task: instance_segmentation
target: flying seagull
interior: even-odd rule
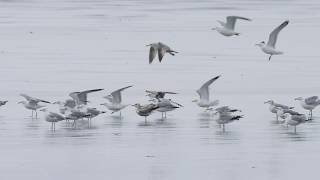
[[[209,86],[215,81],[220,78],[220,75],[211,79],[205,83],[196,91],[199,95],[200,96],[200,100],[193,100],[193,102],[196,102],[198,106],[205,108],[209,108],[209,107],[218,105],[219,101],[218,100],[212,101],[210,101],[209,94]]]
[[[237,19],[245,20],[247,21],[251,21],[251,19],[243,17],[237,16],[227,16],[226,19],[226,23],[218,20],[218,21],[221,25],[221,27],[216,27],[212,29],[217,31],[221,34],[225,36],[230,36],[237,35],[237,36],[241,33],[235,32],[235,26]]]
[[[159,62],[161,62],[166,52],[167,53],[168,53],[172,55],[173,56],[177,53],[179,52],[173,50],[168,46],[160,42],[156,43],[153,43],[145,46],[150,46],[149,55],[149,64],[153,63],[152,62],[155,57],[157,53],[158,55]]]
[[[148,96],[152,99],[159,99],[164,98],[166,94],[178,94],[174,92],[160,91],[156,91],[146,90],[147,96]]]
[[[284,53],[282,52],[277,50],[275,46],[276,44],[278,35],[281,30],[289,24],[289,20],[285,21],[271,32],[269,36],[269,39],[266,45],[264,41],[263,41],[257,44],[256,45],[260,47],[263,52],[270,55],[269,57],[269,61],[270,61],[272,56],[275,55],[279,55]]]

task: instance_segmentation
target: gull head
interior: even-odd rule
[[[263,41],[254,45],[261,47],[265,46],[265,42]]]
[[[133,107],[138,108],[141,106],[139,103],[135,103],[137,104],[132,105]]]
[[[273,100],[269,100],[265,102],[263,103],[265,104],[273,104],[275,102]]]
[[[304,99],[302,97],[298,97],[293,100],[297,100],[302,101]]]

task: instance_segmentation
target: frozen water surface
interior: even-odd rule
[[[30,179],[34,180],[55,179],[75,179],[79,180],[96,179],[203,179],[257,179],[261,180],[306,179],[314,179],[318,176],[320,137],[319,111],[315,111],[315,120],[297,127],[298,133],[274,123],[275,119],[274,115],[268,112],[268,106],[263,104],[264,100],[272,99],[296,107],[298,111],[305,112],[293,98],[299,96],[320,95],[319,64],[320,0],[295,1],[285,0],[270,0],[266,1],[248,0],[207,1],[189,0],[135,0],[105,0],[0,0],[0,7],[0,91],[1,99],[8,99],[10,103],[0,108],[0,179],[10,180]],[[16,102],[23,99],[18,94],[25,93],[51,101],[66,99],[69,92],[94,88],[106,88],[104,92],[95,93],[90,96],[91,106],[102,108],[98,105],[104,101],[100,98],[113,90],[126,85],[135,85],[124,92],[124,101],[131,104],[138,102],[146,102],[145,89],[176,91],[180,93],[174,99],[186,107],[170,113],[166,121],[160,121],[161,114],[157,113],[151,115],[147,126],[143,124],[143,118],[136,115],[133,108],[129,107],[123,111],[124,118],[120,119],[116,115],[101,115],[93,120],[93,127],[89,129],[85,121],[78,123],[78,129],[68,128],[64,122],[57,123],[56,132],[50,131],[50,125],[41,118],[36,120],[30,118],[31,113]],[[223,133],[207,114],[191,102],[198,95],[194,92],[204,82],[210,78],[219,74],[223,76],[211,86],[215,98],[220,99],[221,104],[241,108],[246,118],[226,126],[227,132]],[[270,31],[288,18],[291,22],[280,34],[277,46],[279,50],[283,50],[286,54],[279,56],[274,56],[271,62],[267,61],[268,56],[262,53],[254,44],[267,39]],[[227,38],[210,29],[218,24],[215,20],[223,20],[228,15],[239,15],[252,18],[253,22],[239,22],[237,28],[241,36]],[[148,64],[148,48],[144,45],[159,41],[165,42],[180,53],[173,57],[167,54],[162,63]]]

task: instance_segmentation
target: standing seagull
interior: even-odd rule
[[[272,55],[278,55],[283,54],[283,52],[276,50],[275,46],[279,32],[290,23],[289,22],[288,20],[284,22],[279,26],[273,30],[269,36],[269,39],[267,44],[263,41],[257,44],[256,45],[260,47],[263,52],[270,55],[269,58],[269,62],[271,59]]]
[[[307,121],[308,121],[308,120],[305,115],[302,114],[298,115],[292,115],[289,113],[285,113],[285,122],[287,125],[294,126],[294,133],[296,133],[296,126]]]
[[[312,119],[312,110],[317,107],[320,103],[320,98],[319,100],[318,96],[314,96],[306,98],[305,99],[301,97],[296,98],[294,99],[300,101],[301,105],[304,109],[309,110],[310,114],[309,112],[310,116],[310,119]]]
[[[109,100],[109,103],[105,103],[100,105],[105,105],[108,109],[112,111],[112,113],[114,113],[118,111],[120,111],[120,118],[121,116],[121,110],[128,106],[128,105],[121,104],[122,100],[121,92],[126,89],[131,87],[133,86],[127,86],[112,92],[110,95],[103,97]]]
[[[159,108],[155,109],[158,111],[162,113],[162,119],[167,117],[166,114],[166,112],[172,111],[178,108],[183,107],[183,106],[178,103],[174,102],[170,99],[166,99],[162,98],[160,100],[159,98],[157,104]]]
[[[277,108],[285,109],[292,109],[295,107],[291,107],[277,103],[276,104],[273,100],[269,100],[265,102],[264,103],[264,104],[268,104],[270,105],[269,108],[270,112],[274,113],[275,115],[276,113],[276,118],[277,122],[279,120],[278,118],[278,114],[280,113],[277,113],[277,109],[278,110]]]
[[[25,108],[30,109],[32,112],[32,116],[33,118],[33,113],[35,110],[36,116],[37,119],[37,109],[39,109],[46,106],[42,105],[37,104],[41,102],[46,103],[51,103],[48,101],[43,100],[36,98],[34,98],[25,94],[19,94],[23,97],[28,101],[20,101],[19,103],[23,104]]]
[[[61,121],[65,120],[65,117],[63,115],[53,112],[47,112],[49,111],[46,108],[39,110],[45,112],[45,119],[47,122],[51,122],[52,124],[51,123],[51,128],[54,132],[55,130],[55,123]]]
[[[77,106],[80,105],[86,105],[88,103],[87,96],[89,93],[96,92],[103,90],[104,89],[94,89],[92,90],[88,90],[80,92],[73,92],[68,95],[75,101]]]
[[[235,29],[236,20],[238,19],[247,20],[245,21],[250,21],[252,20],[244,17],[236,16],[227,16],[226,19],[226,23],[218,20],[222,27],[216,27],[212,29],[217,31],[221,34],[225,36],[230,36],[237,35],[237,37],[240,33],[234,31]]]
[[[161,62],[165,53],[168,53],[172,55],[172,56],[176,55],[174,54],[179,52],[173,50],[168,46],[160,42],[156,43],[153,43],[145,46],[150,46],[149,55],[149,63],[150,65],[158,52],[158,56],[159,62]]]
[[[137,103],[137,104],[132,105],[136,108],[136,113],[141,116],[144,116],[145,118],[145,124],[147,121],[147,116],[148,116],[155,110],[159,108],[159,106],[155,104],[153,104],[141,105]]]
[[[200,97],[200,100],[193,100],[193,102],[196,102],[198,106],[205,108],[209,108],[209,107],[218,105],[219,101],[218,100],[212,101],[210,101],[209,94],[209,86],[220,77],[220,75],[211,79],[202,85],[197,91]]]

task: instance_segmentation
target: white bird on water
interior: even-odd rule
[[[32,118],[33,116],[33,112],[35,111],[36,117],[37,119],[37,109],[39,109],[45,107],[44,105],[40,105],[37,103],[43,102],[41,103],[46,103],[50,104],[50,102],[48,101],[43,100],[36,98],[34,98],[25,94],[19,94],[23,97],[28,101],[23,101],[17,102],[23,104],[25,108],[31,110],[32,112]]]
[[[294,126],[294,133],[296,133],[296,126],[309,120],[307,118],[306,116],[302,114],[298,115],[292,115],[289,113],[285,113],[285,122],[287,125]]]
[[[137,104],[131,105],[134,106],[136,109],[136,113],[141,116],[144,116],[145,118],[145,124],[147,121],[147,116],[148,116],[155,110],[159,108],[159,106],[155,104],[151,103],[151,104],[144,105],[140,105],[138,102]]]
[[[160,42],[156,43],[153,43],[145,46],[150,46],[149,55],[149,64],[153,63],[152,62],[155,57],[157,53],[158,55],[159,62],[161,62],[166,52],[167,53],[168,53],[172,55],[173,56],[177,53],[179,52],[173,50],[168,46]]]
[[[184,107],[178,103],[175,102],[170,99],[167,99],[161,98],[157,100],[159,102],[155,103],[160,107],[155,110],[162,113],[162,119],[165,118],[166,118],[166,112],[172,111],[181,107]]]
[[[89,93],[101,91],[104,89],[91,89],[93,90],[89,90],[78,92],[73,92],[68,95],[75,101],[77,106],[80,105],[86,105],[88,102],[87,97]]]
[[[309,110],[310,118],[311,120],[312,118],[312,113],[313,109],[317,107],[320,103],[320,98],[319,100],[318,96],[312,96],[307,98],[299,97],[294,99],[300,101],[301,105],[304,109]]]
[[[121,88],[112,92],[111,94],[104,97],[105,98],[110,102],[108,102],[100,105],[103,105],[107,107],[108,109],[112,111],[112,114],[119,111],[121,118],[121,110],[130,105],[128,104],[122,104],[122,98],[121,93],[122,91],[131,87],[133,86],[128,86]]]
[[[199,95],[200,96],[200,100],[193,100],[193,102],[196,102],[198,106],[205,108],[209,108],[209,107],[218,105],[219,103],[219,101],[218,100],[212,101],[210,101],[209,94],[209,86],[220,77],[220,75],[211,79],[205,83],[196,91]]]
[[[270,55],[269,57],[269,61],[270,61],[272,56],[275,55],[279,55],[284,53],[282,52],[277,50],[275,46],[276,44],[278,35],[281,30],[289,24],[289,22],[288,20],[284,22],[272,31],[269,36],[269,39],[266,45],[264,41],[263,41],[257,44],[256,45],[260,47],[263,52]]]
[[[224,132],[225,130],[225,124],[231,123],[232,122],[236,120],[238,120],[244,116],[240,115],[232,115],[234,114],[232,113],[237,111],[233,111],[230,109],[225,109],[222,111],[220,110],[215,112],[214,115],[214,119],[220,126],[221,124]]]
[[[45,119],[47,122],[51,122],[51,128],[54,132],[55,130],[55,123],[61,121],[65,120],[65,117],[62,115],[54,112],[50,112],[45,108],[41,109],[40,110],[40,111],[45,112]]]
[[[221,34],[225,36],[230,36],[237,35],[237,36],[241,33],[235,32],[235,28],[236,20],[239,19],[249,21],[251,21],[251,19],[243,17],[237,16],[227,16],[226,19],[226,23],[218,20],[218,21],[221,25],[221,27],[216,27],[211,29],[217,31]]]
[[[292,109],[295,107],[291,107],[284,105],[276,103],[272,100],[267,100],[269,101],[264,102],[264,104],[268,104],[270,105],[269,108],[270,112],[274,113],[275,115],[276,113],[276,118],[277,122],[279,120],[278,117],[277,108],[286,109]]]

